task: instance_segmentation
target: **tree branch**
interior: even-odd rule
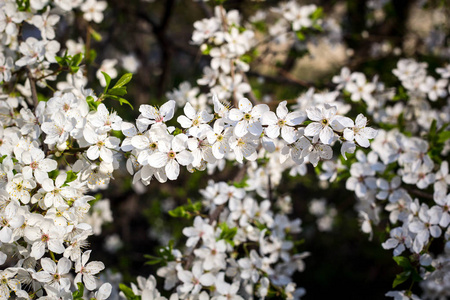
[[[32,94],[32,98],[33,102],[34,110],[36,110],[39,101],[38,99],[36,87],[36,80],[32,75],[30,70],[27,66],[27,76],[29,80]]]

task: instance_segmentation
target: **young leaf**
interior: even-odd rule
[[[123,96],[127,93],[126,87],[114,87],[114,88],[109,90],[108,93],[108,95],[112,95]]]
[[[130,73],[126,73],[120,78],[114,86],[113,89],[122,87],[123,86],[127,84],[132,78],[132,74]]]
[[[396,256],[398,257],[393,257],[394,261],[400,266],[407,270],[412,268],[412,266],[409,259],[405,257],[401,256]]]
[[[86,98],[87,104],[88,102],[89,107],[95,110],[97,110],[97,108],[100,103],[100,102],[93,100],[95,99],[91,96],[89,96]]]
[[[90,31],[92,37],[97,41],[101,41],[102,39],[102,37],[98,32],[91,28]]]
[[[118,100],[119,100],[120,105],[125,104],[129,105],[131,108],[132,109],[134,109],[132,105],[131,104],[130,102],[123,98],[119,98]]]
[[[83,283],[79,282],[77,284],[78,289],[75,291],[74,291],[72,295],[74,300],[83,299],[84,290],[84,286]]]
[[[401,273],[395,276],[397,277],[394,280],[392,287],[394,288],[400,284],[406,281],[410,277],[411,273],[411,271],[406,271]]]
[[[56,60],[58,64],[62,66],[63,65],[65,65],[66,57],[63,57],[55,56],[55,60]]]
[[[131,288],[123,284],[119,284],[119,288],[124,294],[126,298],[126,299],[131,300],[135,300],[140,299],[140,297],[135,295]]]
[[[81,62],[83,58],[82,54],[81,53],[77,53],[79,54],[74,55],[71,60],[70,65],[73,66],[78,66]]]
[[[72,171],[68,171],[66,172],[67,176],[65,183],[69,183],[77,179],[77,173],[76,173]]]
[[[450,131],[443,131],[438,134],[438,143],[445,143],[449,138],[450,140]]]
[[[106,93],[109,87],[111,81],[111,77],[106,73],[102,71],[101,72],[103,75],[105,79],[106,83],[105,90],[104,88],[104,93]]]
[[[302,41],[305,40],[305,36],[301,31],[297,31],[296,34],[297,38]]]

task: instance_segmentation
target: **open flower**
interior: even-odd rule
[[[97,261],[87,263],[90,257],[92,251],[90,250],[83,253],[82,257],[76,262],[75,269],[77,273],[76,278],[75,276],[74,283],[76,284],[82,280],[85,286],[89,290],[95,290],[97,286],[94,275],[98,273],[105,268],[104,263]]]
[[[177,180],[180,170],[179,165],[187,166],[193,161],[193,157],[191,153],[186,150],[186,144],[188,137],[184,134],[179,134],[173,138],[171,142],[166,141],[164,140],[160,141],[158,151],[150,155],[149,160],[148,158],[149,165],[155,168],[160,168],[164,167],[167,177],[171,180]]]
[[[370,139],[376,138],[377,131],[369,127],[366,127],[367,123],[367,119],[364,115],[360,114],[356,118],[354,126],[350,128],[344,128],[344,137],[347,141],[351,141],[355,140],[360,146],[366,148],[370,146],[369,138]]]
[[[269,111],[269,107],[265,104],[259,104],[254,107],[250,101],[246,98],[244,98],[239,101],[239,109],[234,108],[230,110],[229,115],[229,120],[237,122],[237,123],[234,129],[234,132],[237,137],[243,137],[246,133],[250,132],[253,136],[260,136],[263,130],[262,125],[260,119],[265,112]]]
[[[279,136],[281,130],[281,135],[284,140],[288,143],[292,143],[296,141],[296,136],[295,129],[291,126],[295,126],[301,124],[306,118],[303,112],[297,111],[289,113],[289,112],[286,106],[288,101],[282,101],[278,106],[276,110],[276,115],[273,111],[268,111],[264,113],[261,119],[262,125],[266,125],[268,126],[265,130],[266,135],[271,138],[275,139]]]

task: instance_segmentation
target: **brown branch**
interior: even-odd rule
[[[273,193],[271,181],[271,177],[269,173],[268,175],[268,192],[267,190],[268,196],[268,200],[271,202],[269,203],[273,203],[273,195],[272,195]]]
[[[213,14],[210,8],[206,4],[203,0],[199,0],[201,1],[197,1],[197,3],[200,7],[208,19],[209,18],[213,17]]]
[[[253,104],[254,105],[260,103],[260,102],[256,97],[251,88],[251,86],[247,76],[246,73],[241,70],[240,69],[240,73],[243,79],[243,81],[250,85],[250,89],[249,96],[250,100]]]
[[[281,68],[277,68],[278,72],[278,74],[291,81],[297,83],[297,84],[308,88],[313,86],[311,83],[301,80],[297,78],[287,71]]]
[[[153,33],[154,33],[158,41],[162,54],[162,65],[161,63],[162,72],[159,79],[157,97],[162,97],[166,88],[167,82],[169,78],[170,72],[170,65],[172,58],[172,44],[169,40],[166,34],[166,30],[173,12],[173,9],[175,4],[175,0],[167,0],[165,4],[165,8],[163,16],[161,20],[160,24],[158,24],[146,14],[141,11],[137,12],[137,16],[151,25]]]
[[[38,99],[36,87],[36,79],[33,77],[29,68],[27,68],[27,76],[29,80],[32,94],[32,98],[33,102],[34,110],[37,108],[39,100]]]
[[[408,189],[409,192],[416,195],[427,199],[434,200],[434,199],[433,195],[427,193],[416,189]]]

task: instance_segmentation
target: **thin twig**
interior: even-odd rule
[[[268,201],[269,199],[270,203],[273,203],[273,197],[272,193],[273,193],[272,189],[271,178],[270,174],[268,174],[268,192],[267,190],[268,196]]]
[[[27,76],[29,80],[32,94],[32,98],[33,102],[34,110],[37,108],[39,100],[38,99],[36,87],[36,79],[33,77],[29,68],[27,68]]]
[[[433,195],[427,193],[416,189],[408,189],[409,193],[410,191],[411,193],[416,195],[427,199],[434,200],[434,199]]]
[[[212,10],[211,12],[210,6],[209,8],[203,0],[199,0],[201,1],[197,1],[197,3],[200,7],[204,13],[207,17],[207,18],[211,18],[213,15]]]
[[[260,101],[258,100],[253,92],[254,91],[250,88],[249,96],[250,100],[253,104],[254,105],[258,103],[260,103]],[[249,79],[248,78],[246,74],[246,73],[241,70],[240,71],[241,76],[242,74],[243,81],[250,85]]]

